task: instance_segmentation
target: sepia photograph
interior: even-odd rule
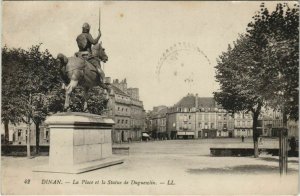
[[[299,3],[295,1],[2,1],[1,23],[1,195],[298,195],[299,175]]]

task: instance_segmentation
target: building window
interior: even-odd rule
[[[124,121],[124,120],[122,120],[121,122],[123,125]]]
[[[218,119],[221,120],[221,114],[218,114]]]
[[[214,123],[211,123],[211,129],[215,128],[214,127]]]
[[[18,138],[21,137],[22,131],[22,129],[18,129]]]
[[[189,115],[189,119],[191,119],[191,115]]]
[[[187,116],[185,115],[184,114],[183,121],[187,121]]]
[[[198,128],[202,128],[202,123],[200,122],[198,126],[200,127]]]
[[[218,129],[222,129],[222,123],[220,122],[218,122]]]
[[[204,120],[207,121],[209,120],[209,114],[204,114]]]

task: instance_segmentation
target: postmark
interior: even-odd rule
[[[172,77],[178,81],[182,82],[188,87],[190,92],[195,81],[197,81],[196,77],[199,75],[197,72],[201,72],[201,66],[211,66],[211,62],[206,54],[200,47],[193,43],[182,41],[184,42],[178,42],[168,47],[162,54],[158,61],[156,69],[156,77],[159,82],[163,82],[164,75],[167,74],[163,72],[168,72],[167,75]]]

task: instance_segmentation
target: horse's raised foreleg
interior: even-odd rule
[[[67,111],[69,110],[70,100],[70,95],[76,86],[77,86],[78,82],[77,80],[71,80],[69,84],[65,89],[66,90],[65,95],[65,101],[64,110]]]

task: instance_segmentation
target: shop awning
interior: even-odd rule
[[[179,135],[194,135],[194,132],[192,131],[186,131],[188,132],[183,131],[179,131],[178,130],[177,135],[181,136]]]

